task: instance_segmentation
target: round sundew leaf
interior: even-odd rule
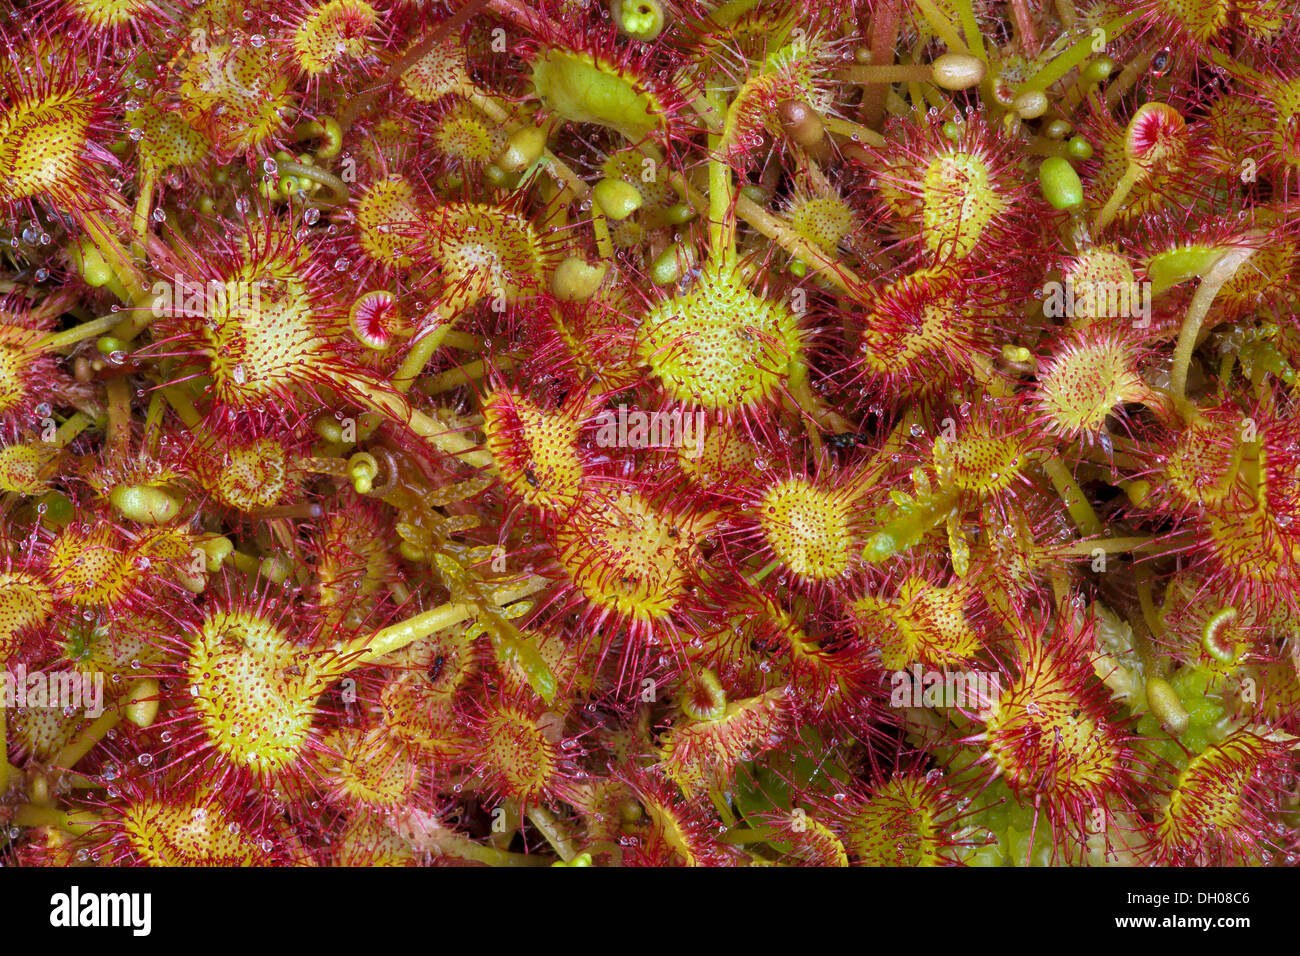
[[[131,592],[135,576],[133,562],[108,524],[88,526],[73,523],[62,531],[50,551],[49,568],[60,597],[74,604],[92,607],[117,605]]]
[[[320,679],[301,652],[278,627],[252,614],[216,611],[206,616],[195,635],[190,649],[186,682],[209,743],[225,759],[266,779],[294,765],[305,753],[311,736],[317,697],[324,688]]]
[[[122,816],[122,825],[132,850],[148,865],[157,867],[264,866],[271,862],[270,857],[253,835],[231,821],[231,811],[216,797],[197,795],[176,805],[153,799],[129,802]]]
[[[974,252],[982,235],[992,222],[1009,211],[1008,201],[995,187],[989,168],[979,154],[954,149],[933,158],[924,173],[921,195],[922,236],[927,250],[933,255],[949,259],[964,259]]]
[[[324,73],[345,58],[359,58],[367,53],[367,35],[378,19],[375,9],[363,0],[330,0],[310,11],[294,32],[292,43],[295,58],[300,68],[311,76]]]
[[[639,621],[650,621],[668,616],[683,596],[696,539],[706,531],[709,521],[696,515],[679,520],[662,513],[640,495],[631,491],[608,501],[597,500],[566,515],[557,528],[556,540],[560,563],[576,586],[597,606],[611,609]]]
[[[450,37],[438,42],[413,65],[402,74],[399,84],[403,91],[419,102],[433,102],[452,94],[462,94],[471,89],[473,85],[467,72],[463,48],[456,38]],[[412,48],[423,41],[418,40],[407,49]]]
[[[282,115],[290,109],[289,78],[282,62],[271,48],[248,45],[234,46],[215,44],[194,52],[182,72],[180,91],[183,114],[221,151],[250,150],[286,126]]]
[[[1026,650],[1019,675],[992,700],[986,730],[989,751],[1012,790],[1038,791],[1057,797],[1086,798],[1111,788],[1122,772],[1124,755],[1120,738],[1087,695],[1086,682],[1093,678],[1092,666],[1084,662],[1081,667],[1037,641]]]
[[[143,134],[137,144],[141,163],[158,171],[189,167],[203,159],[209,148],[202,135],[197,131],[181,116],[170,110],[162,110],[147,104],[143,109],[126,113],[128,127],[141,130]]]
[[[897,597],[893,599],[869,596],[854,601],[849,607],[862,633],[880,634],[882,666],[887,670],[901,670],[918,663],[941,666],[969,661],[981,651],[983,645],[965,613],[965,595],[959,586],[938,587],[917,576],[910,576],[900,585]]]
[[[418,865],[416,857],[408,841],[404,840],[385,825],[383,821],[364,811],[360,811],[350,817],[336,843],[334,861],[335,865],[341,867],[412,867]]]
[[[483,718],[482,737],[484,743],[478,755],[482,770],[499,790],[511,798],[527,802],[539,798],[551,783],[558,768],[559,755],[556,745],[548,739],[539,723],[526,713],[512,706],[493,707]]]
[[[233,445],[227,448],[222,462],[204,475],[204,481],[217,499],[228,506],[247,512],[271,507],[279,503],[287,486],[287,458],[284,448],[274,438],[261,438],[248,443]]]
[[[973,424],[960,436],[949,442],[941,438],[936,439],[933,455],[936,467],[945,482],[960,490],[982,495],[995,495],[1009,489],[1026,462],[1025,448],[1017,436],[994,434],[989,424],[981,421]]]
[[[47,489],[47,481],[41,476],[54,457],[53,450],[36,445],[13,445],[0,449],[0,491],[29,495],[38,495]]]
[[[209,288],[220,286],[223,294],[210,296],[206,320],[197,327],[209,359],[216,398],[225,405],[242,406],[273,401],[302,384],[312,370],[328,362],[330,349],[318,328],[307,284],[288,263],[273,261],[244,262],[231,272],[224,283],[209,283]]]
[[[0,112],[0,201],[8,202],[46,195],[73,196],[81,188],[90,125],[99,107],[94,98],[80,91],[61,91],[42,98],[24,97],[11,104],[5,104]]]
[[[712,410],[734,411],[771,400],[802,360],[803,337],[795,317],[784,305],[759,297],[750,291],[732,266],[708,263],[691,289],[652,308],[641,322],[639,349],[641,358],[651,369],[675,401]]]
[[[528,503],[542,507],[566,510],[576,505],[580,498],[583,467],[577,449],[577,441],[582,425],[581,419],[570,410],[544,411],[524,396],[502,389],[492,393],[484,403],[483,413],[487,447],[503,480],[511,491]]]
[[[18,571],[0,574],[0,664],[18,650],[22,634],[26,631],[43,623],[54,610],[54,594],[42,579],[28,572]]]
[[[551,47],[533,63],[532,79],[535,92],[548,107],[566,119],[574,122],[598,124],[623,132],[634,141],[661,127],[665,110],[647,90],[638,87],[636,79],[615,65],[588,54]]]
[[[837,195],[797,197],[786,213],[790,224],[801,237],[829,254],[853,231],[856,225],[856,218],[851,207]]]
[[[1204,42],[1214,39],[1223,30],[1234,10],[1234,4],[1227,0],[1158,0],[1153,5],[1158,16],[1165,21],[1182,28],[1196,41]]]
[[[421,217],[421,207],[410,181],[404,177],[395,176],[373,183],[363,193],[358,203],[355,222],[361,248],[369,257],[382,264],[404,268],[412,265],[414,252],[418,245],[417,224]]]
[[[427,240],[446,287],[469,301],[484,297],[503,297],[507,301],[536,290],[548,259],[537,233],[526,218],[512,211],[483,203],[451,203],[438,208],[427,226]]]
[[[365,732],[357,729],[342,728],[326,735],[323,741],[323,780],[332,800],[350,805],[378,808],[395,808],[401,806],[410,796],[419,772],[397,739],[379,727]]]
[[[817,486],[802,478],[792,478],[775,483],[765,491],[758,506],[760,524],[766,544],[783,565],[801,577],[813,580],[828,580],[840,577],[852,569],[854,561],[851,519],[854,506],[851,498]]]
[[[1250,843],[1259,821],[1252,818],[1249,806],[1249,784],[1273,757],[1275,745],[1251,732],[1243,729],[1194,756],[1179,775],[1160,815],[1158,837],[1162,851],[1168,854],[1197,851],[1213,838]]]
[[[1093,338],[1078,338],[1066,341],[1040,375],[1037,394],[1038,403],[1052,428],[1062,434],[1092,433],[1102,427],[1108,415],[1118,406],[1144,394],[1147,387],[1135,369],[1131,349],[1118,338],[1106,335]]]
[[[786,711],[781,690],[727,703],[713,719],[683,721],[663,735],[663,767],[668,776],[689,795],[724,786],[734,778],[737,767],[750,755],[757,755],[778,745],[785,727]]]
[[[67,0],[70,9],[89,25],[99,31],[127,24],[150,9],[153,4],[151,0]]]
[[[943,793],[918,776],[896,776],[878,788],[853,814],[844,828],[844,844],[851,856],[866,866],[933,866],[944,863],[942,852],[947,843],[939,820],[944,810]]]
[[[22,402],[29,389],[28,373],[32,359],[42,334],[32,330],[0,323],[0,414],[12,411]]]
[[[498,127],[488,123],[470,107],[462,102],[436,119],[430,142],[433,148],[444,155],[463,164],[472,164],[481,167],[491,163],[504,147],[506,138],[504,132]]]

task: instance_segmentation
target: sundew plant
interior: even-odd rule
[[[1300,17],[1278,0],[0,0],[0,862],[24,866],[1265,866],[1294,864],[1300,841],[1295,759],[1300,721]]]

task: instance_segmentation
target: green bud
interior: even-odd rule
[[[1151,677],[1146,681],[1145,692],[1151,712],[1167,730],[1176,736],[1181,734],[1187,730],[1190,720],[1189,716],[1172,685],[1161,677]]]
[[[1017,95],[1010,106],[1021,118],[1026,120],[1035,119],[1044,115],[1047,111],[1050,105],[1046,95],[1042,91],[1034,90],[1028,90]]]
[[[658,285],[669,285],[677,281],[683,271],[689,270],[694,264],[694,253],[687,247],[675,244],[665,249],[654,261],[651,266],[650,275],[652,281]]]
[[[131,723],[143,729],[153,725],[158,713],[160,688],[158,682],[152,678],[145,678],[134,685],[128,698],[125,710],[125,717]]]
[[[109,496],[110,502],[116,510],[128,519],[144,524],[156,525],[165,523],[175,517],[180,511],[180,503],[165,491],[157,487],[138,485],[119,485],[113,489]]]
[[[1093,148],[1090,142],[1081,136],[1076,135],[1067,142],[1067,150],[1071,158],[1078,160],[1085,161],[1091,158],[1094,152]]]
[[[214,573],[220,570],[225,560],[234,550],[232,542],[226,537],[214,535],[196,540],[196,547],[206,555],[206,567],[208,571]]]
[[[572,256],[562,261],[556,269],[551,279],[551,288],[556,297],[564,301],[587,301],[593,296],[603,281],[608,271],[608,266],[604,262],[592,266],[580,257]]]
[[[621,32],[635,40],[648,41],[655,39],[663,30],[665,23],[664,11],[658,0],[611,0],[610,8],[615,24]]]
[[[1083,72],[1084,81],[1090,83],[1100,83],[1105,81],[1115,69],[1115,61],[1108,56],[1101,56],[1088,63]]]
[[[1069,132],[1071,128],[1071,124],[1067,121],[1063,119],[1056,119],[1049,123],[1045,131],[1045,135],[1049,138],[1057,140],[1063,139]]]
[[[292,571],[292,567],[287,560],[279,556],[273,556],[262,559],[259,566],[259,575],[276,584],[283,584],[289,577]]]
[[[114,273],[92,242],[83,239],[78,248],[79,267],[83,278],[87,285],[96,288],[104,286],[114,278]]]
[[[68,497],[60,492],[51,491],[39,498],[37,503],[45,505],[45,521],[60,527],[67,525],[74,518],[76,513],[71,501]]]
[[[968,54],[946,53],[934,60],[932,64],[933,79],[936,85],[943,89],[951,91],[963,90],[978,86],[986,74],[986,64],[981,60]]]
[[[693,207],[686,203],[679,203],[667,208],[663,213],[663,217],[666,222],[671,225],[681,225],[694,219],[697,214]]]
[[[497,159],[496,165],[504,172],[519,172],[530,166],[540,158],[546,148],[548,128],[527,125],[517,130],[510,135],[502,152]]]
[[[1055,208],[1059,210],[1071,209],[1080,205],[1083,201],[1082,184],[1077,174],[1068,161],[1060,157],[1050,157],[1041,164],[1039,172],[1040,185],[1044,198]]]
[[[605,178],[599,181],[593,189],[593,199],[608,218],[617,221],[625,220],[643,205],[643,198],[638,190],[632,185],[620,179]]]

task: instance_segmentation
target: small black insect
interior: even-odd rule
[[[431,663],[428,670],[428,679],[432,682],[436,682],[443,670],[445,663],[445,655],[439,654]]]
[[[1151,72],[1156,76],[1162,76],[1167,72],[1172,53],[1167,47],[1157,52],[1152,58],[1150,65]]]
[[[530,468],[524,468],[524,477],[531,487],[536,488],[540,487],[540,482],[534,471]]]
[[[837,449],[846,449],[860,443],[860,437],[858,433],[850,432],[844,432],[831,435],[826,439],[830,446]]]

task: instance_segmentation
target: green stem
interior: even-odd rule
[[[476,360],[463,366],[449,369],[434,376],[422,383],[420,388],[423,393],[431,396],[476,382],[486,374],[489,364],[483,360]],[[511,369],[519,364],[519,356],[507,354],[495,359],[492,363],[492,369],[503,371]]]
[[[1202,325],[1219,291],[1257,251],[1255,247],[1242,245],[1230,247],[1215,262],[1205,274],[1191,302],[1181,327],[1170,373],[1170,389],[1179,408],[1186,411],[1186,384],[1191,360]]]
[[[144,446],[150,456],[156,457],[161,439],[161,427],[166,405],[164,397],[160,391],[156,390],[151,393],[144,424]]]
[[[1039,459],[1041,467],[1048,476],[1075,524],[1085,536],[1096,537],[1102,535],[1103,527],[1094,510],[1062,459],[1053,454],[1045,454]]]
[[[493,866],[530,867],[549,867],[553,861],[548,857],[514,853],[477,843],[457,834],[446,833],[438,836],[432,841],[435,849],[445,854]]]
[[[123,316],[118,313],[112,313],[59,332],[50,334],[40,342],[38,347],[43,350],[58,350],[78,343],[88,338],[99,336],[108,332],[123,321]]]
[[[928,83],[933,81],[933,68],[928,65],[870,65],[848,67],[843,71],[846,79],[862,85],[878,84],[909,83],[913,82]]]
[[[336,383],[346,389],[350,396],[386,418],[404,425],[417,435],[427,440],[442,452],[455,456],[476,467],[487,468],[493,465],[491,454],[477,447],[477,443],[466,438],[435,417],[413,408],[403,395],[386,390],[365,381],[346,379]]]
[[[719,134],[709,133],[710,157],[708,163],[709,186],[708,193],[709,227],[709,241],[711,257],[718,261],[734,259],[735,225],[735,214],[732,209],[733,187],[730,167],[718,154],[721,138]]]
[[[280,176],[290,176],[310,180],[328,189],[332,195],[328,201],[333,204],[342,205],[347,203],[349,196],[348,186],[338,177],[321,168],[290,161],[278,160],[276,167]]]
[[[962,33],[972,54],[982,60],[987,60],[982,36],[974,12],[972,0],[954,0],[961,25]]]
[[[420,639],[469,619],[482,611],[472,602],[454,602],[441,605],[353,642],[353,646],[339,654],[340,666],[330,670],[330,678],[334,679],[355,668],[369,664]],[[497,591],[492,597],[493,604],[502,606],[529,596],[545,588],[550,582],[538,576],[530,576],[521,583]]]
[[[1139,164],[1130,163],[1122,177],[1117,182],[1106,203],[1099,212],[1094,223],[1094,232],[1099,232],[1107,227],[1118,213],[1122,205],[1136,185],[1146,177],[1148,171]]]
[[[143,172],[134,212],[134,230],[137,240],[143,245],[149,227],[151,207],[157,179],[157,169],[151,163]]]
[[[1145,536],[1131,536],[1111,538],[1086,538],[1051,548],[1052,554],[1060,556],[1080,556],[1089,555],[1096,550],[1101,550],[1108,554],[1118,554],[1144,550],[1160,543],[1157,539]]]
[[[1090,33],[1047,64],[1018,88],[1019,92],[1032,91],[1045,91],[1053,84],[1093,55],[1093,39]],[[1107,43],[1123,33],[1126,28],[1138,17],[1138,11],[1132,11],[1107,21],[1101,25]]]
[[[71,416],[57,429],[53,445],[60,448],[65,446],[79,435],[84,430],[94,424],[94,418],[82,412],[76,412]]]
[[[131,413],[129,384],[125,376],[119,376],[109,380],[106,384],[106,391],[108,406],[108,426],[107,441],[108,449],[115,455],[121,456],[126,454],[129,449],[131,440]]]
[[[936,36],[948,47],[949,51],[957,53],[969,53],[968,49],[961,39],[951,20],[930,0],[913,0],[914,4],[922,14]]]
[[[71,769],[111,730],[119,724],[122,718],[121,710],[116,706],[104,713],[92,723],[81,731],[74,739],[61,749],[52,762],[52,766],[64,769]]]
[[[425,334],[413,344],[405,358],[391,379],[393,387],[403,393],[408,392],[415,381],[423,371],[437,349],[443,345],[452,328],[455,318],[466,304],[459,298],[456,302],[440,303],[437,310],[441,324]]]
[[[824,127],[831,133],[851,138],[875,147],[885,147],[888,142],[884,136],[869,127],[831,116],[827,116],[823,118]]]
[[[0,798],[7,794],[11,778],[12,768],[7,755],[7,708],[0,705]]]
[[[15,811],[12,821],[16,825],[24,827],[53,827],[74,835],[83,835],[101,824],[102,820],[89,813],[83,812],[77,814],[77,820],[73,820],[69,813],[50,807],[45,807],[32,804],[24,804]]]
[[[127,296],[127,301],[135,306],[152,300],[143,271],[135,264],[131,256],[122,246],[108,221],[98,211],[88,210],[82,213],[87,235],[119,281]]]
[[[562,826],[552,813],[541,806],[533,806],[526,811],[527,818],[538,830],[564,862],[568,862],[574,859],[578,854],[570,839],[564,834]]]
[[[347,130],[391,84],[395,82],[437,44],[457,30],[473,16],[489,4],[489,0],[470,0],[463,7],[447,19],[438,24],[427,36],[390,65],[383,75],[366,93],[352,99],[339,117],[338,124],[342,130]]]

